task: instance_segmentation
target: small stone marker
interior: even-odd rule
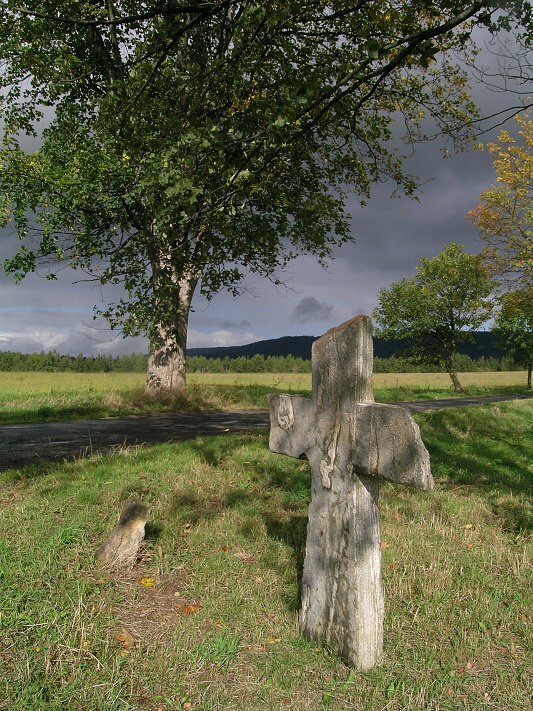
[[[384,603],[381,585],[381,560],[378,498],[379,488],[378,477],[428,490],[434,485],[427,451],[421,439],[420,432],[410,413],[401,407],[374,403],[371,383],[373,360],[372,328],[370,319],[362,314],[329,331],[312,345],[312,397],[269,395],[271,428],[270,449],[275,452],[309,460],[312,474],[312,490],[302,584],[301,630],[307,639],[328,644],[350,665],[362,671],[372,669],[382,652]]]
[[[119,522],[96,553],[97,560],[108,568],[118,569],[130,567],[134,564],[140,545],[145,533],[145,526],[150,514],[150,509],[135,499],[128,499],[123,502]]]

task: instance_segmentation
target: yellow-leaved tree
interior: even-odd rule
[[[505,286],[521,289],[530,288],[533,284],[533,122],[527,113],[514,117],[518,128],[518,138],[513,137],[506,129],[499,134],[499,142],[486,144],[492,156],[497,183],[480,195],[480,204],[468,213],[467,219],[478,227],[485,245],[485,258],[492,271]]]

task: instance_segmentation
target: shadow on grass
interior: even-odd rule
[[[533,528],[531,509],[524,505],[524,497],[529,498],[533,495],[533,483],[531,475],[531,464],[533,449],[531,434],[531,424],[527,422],[527,417],[520,417],[518,410],[501,411],[501,405],[476,407],[476,412],[459,410],[434,412],[419,418],[423,438],[431,458],[432,469],[437,482],[446,488],[466,487],[484,494],[490,504],[494,514],[501,519],[503,529],[515,533]]]
[[[308,519],[307,515],[296,515],[291,517],[286,521],[281,521],[277,516],[266,514],[264,517],[268,536],[276,540],[279,540],[292,548],[296,569],[296,574],[297,592],[295,596],[286,596],[287,607],[293,612],[299,610],[302,590],[302,579],[305,556],[306,542]]]
[[[270,540],[281,542],[290,549],[295,566],[298,594],[287,593],[285,603],[291,611],[298,609],[305,551],[307,520],[307,508],[310,497],[310,472],[308,463],[282,456],[276,457],[265,452],[267,445],[267,436],[256,434],[195,440],[186,442],[187,450],[203,460],[210,466],[224,470],[227,463],[235,462],[236,454],[241,447],[246,447],[247,464],[252,468],[241,482],[235,480],[224,490],[216,491],[189,490],[177,492],[172,496],[169,511],[170,516],[177,517],[194,527],[208,521],[223,516],[226,511],[239,509],[244,520],[241,524],[241,533],[251,540],[256,539],[259,523]],[[268,564],[283,576],[285,572],[285,565],[270,557]],[[250,447],[254,449],[257,456],[252,458]],[[232,480],[236,477],[233,471]]]
[[[517,431],[510,426],[507,432],[502,432],[489,420],[494,417],[491,413],[499,409],[489,407],[482,412],[483,422],[474,416],[472,412],[448,411],[433,412],[427,418],[428,428],[421,421],[422,435],[431,457],[432,465],[436,470],[445,472],[445,476],[455,484],[475,486],[481,489],[504,490],[517,494],[531,495],[533,491],[533,484],[529,469],[533,450],[533,446],[525,441],[520,441]]]

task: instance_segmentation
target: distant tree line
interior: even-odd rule
[[[74,356],[60,354],[54,350],[46,352],[42,351],[38,353],[26,354],[8,351],[0,351],[0,371],[39,372],[76,372],[80,373],[101,372],[145,372],[146,368],[147,356],[140,354],[131,354],[119,356],[103,355],[88,357],[81,354]]]
[[[81,354],[76,356],[62,355],[54,350],[46,352],[27,354],[8,351],[0,351],[0,371],[37,372],[70,372],[85,373],[108,372],[145,372],[148,356],[143,354],[85,356]],[[225,372],[240,373],[311,373],[311,361],[300,357],[286,356],[265,356],[257,354],[251,357],[240,356],[235,358],[209,358],[205,356],[188,356],[187,361],[187,369],[189,373],[221,373]],[[519,370],[523,367],[511,358],[481,357],[476,360],[465,354],[457,354],[457,364],[459,372],[506,371]],[[414,362],[406,357],[393,356],[386,358],[374,357],[374,373],[425,372],[439,372],[439,366]]]
[[[187,358],[187,369],[189,373],[198,372],[214,373],[221,372],[252,373],[270,372],[281,373],[311,373],[311,361],[300,357],[286,356],[271,356],[255,355],[252,357],[222,358],[208,358],[204,356],[193,356]],[[458,371],[463,372],[503,371],[520,370],[521,366],[510,357],[499,358],[493,357],[481,357],[476,360],[465,354],[457,354]],[[393,356],[386,358],[374,357],[374,373],[423,372],[439,372],[443,369],[437,366],[416,362],[406,357]]]

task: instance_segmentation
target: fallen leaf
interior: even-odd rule
[[[388,548],[390,544],[386,541],[381,541],[380,546],[382,550]]]
[[[281,642],[281,638],[270,638],[266,640],[268,643],[273,644]]]
[[[184,615],[189,615],[194,614],[199,612],[201,608],[201,604],[197,603],[190,604],[176,604],[176,609]]]
[[[143,586],[148,587],[153,587],[155,582],[155,578],[146,577],[142,577],[139,581]]]
[[[131,649],[135,647],[135,640],[133,636],[123,627],[121,632],[116,638],[122,645],[127,650]]]
[[[229,551],[229,547],[226,545],[225,545],[221,547],[221,549],[224,553],[228,553]]]

